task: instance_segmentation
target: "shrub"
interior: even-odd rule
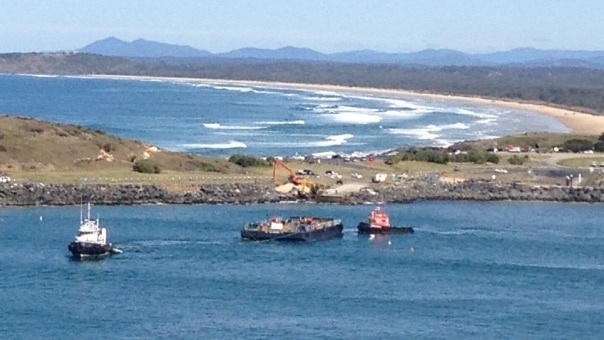
[[[402,155],[404,154],[395,154],[397,155],[392,155],[387,157],[385,161],[385,164],[390,165],[394,165],[402,161]]]
[[[161,170],[159,166],[156,162],[152,160],[146,159],[147,160],[142,160],[136,161],[134,165],[133,166],[133,170],[140,173],[156,174],[160,174]]]
[[[260,158],[249,156],[237,154],[236,154],[229,157],[228,161],[232,163],[236,164],[242,167],[265,166],[269,166],[270,164],[266,161]]]
[[[473,150],[469,152],[468,151],[469,161],[476,164],[482,164],[486,163],[487,155],[486,151]]]
[[[571,140],[567,140],[564,144],[564,148],[575,153],[593,149],[594,145],[592,141],[584,139],[569,139]]]
[[[105,152],[109,153],[115,150],[115,148],[111,143],[107,143],[103,145],[102,148]]]
[[[522,158],[517,155],[514,155],[508,159],[508,162],[513,165],[522,165],[526,159],[527,158]]]
[[[494,164],[498,164],[500,160],[499,156],[497,154],[493,153],[488,153],[487,155],[486,162],[489,162]]]
[[[604,152],[604,140],[600,140],[594,144],[594,151],[599,152]]]

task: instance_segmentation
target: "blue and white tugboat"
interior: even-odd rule
[[[100,223],[98,218],[94,220],[90,217],[91,206],[88,202],[87,211],[87,215],[85,219],[81,211],[79,232],[74,241],[68,245],[68,249],[72,254],[75,259],[97,259],[116,254],[123,253],[120,249],[114,247],[111,243],[107,243],[107,233],[106,228],[101,228]]]

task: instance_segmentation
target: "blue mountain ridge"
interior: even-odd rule
[[[77,50],[77,52],[131,58],[178,58],[239,59],[276,60],[377,64],[389,64],[431,66],[525,66],[536,67],[559,66],[598,68],[604,68],[604,51],[543,50],[532,48],[521,48],[500,52],[481,54],[473,54],[447,49],[429,49],[408,53],[388,53],[371,50],[359,50],[326,54],[307,48],[288,46],[276,49],[265,49],[249,47],[234,50],[229,52],[216,54],[184,45],[177,45],[140,39],[128,42],[112,37],[96,41]]]

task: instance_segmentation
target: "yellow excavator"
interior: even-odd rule
[[[295,173],[289,166],[282,161],[278,159],[274,159],[273,164],[273,181],[275,185],[280,185],[284,184],[278,180],[277,175],[278,169],[283,169],[287,172],[288,176],[288,182],[294,185],[298,191],[299,195],[304,196],[309,195],[307,194],[315,195],[319,189],[319,186],[314,182],[304,177],[298,176]]]

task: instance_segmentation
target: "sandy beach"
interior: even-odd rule
[[[423,93],[405,90],[353,87],[330,85],[256,81],[236,80],[205,79],[199,78],[157,77],[137,76],[94,75],[90,78],[103,78],[157,81],[158,80],[219,85],[231,85],[309,90],[315,90],[372,95],[381,95],[393,97],[411,97],[445,101],[466,102],[474,104],[480,104],[530,112],[555,118],[576,134],[591,135],[601,135],[604,131],[604,115],[600,116],[550,106],[542,104],[528,103],[476,97]]]

